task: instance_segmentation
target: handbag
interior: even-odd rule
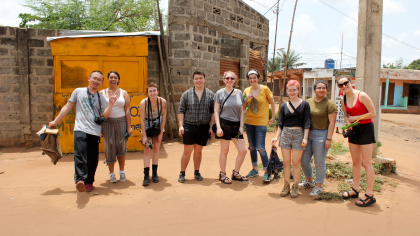
[[[148,126],[149,126],[146,130],[146,136],[150,138],[153,138],[158,136],[161,132],[160,116],[159,103],[161,102],[160,99],[157,105],[158,115],[157,120],[158,118],[158,124],[154,123],[153,122],[151,127],[150,124],[150,119],[151,121],[150,115],[152,112],[152,111],[150,99],[149,96],[147,101],[148,103]]]
[[[227,100],[231,95],[235,89],[231,89],[233,90],[231,92],[228,96],[223,102],[220,109],[219,118],[219,123],[220,121],[220,116],[222,112],[223,108],[224,105]],[[212,129],[213,133],[216,133],[217,132],[217,128],[216,124],[213,124]]]

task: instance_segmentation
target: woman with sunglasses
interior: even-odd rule
[[[142,100],[139,108],[141,123],[142,140],[141,141],[145,147],[144,152],[144,175],[143,186],[148,186],[150,183],[150,178],[149,174],[150,170],[150,160],[152,154],[152,180],[155,184],[159,182],[159,178],[157,173],[159,156],[159,150],[163,135],[166,120],[167,106],[166,100],[158,96],[159,92],[158,85],[152,82],[146,87],[148,97]]]
[[[246,177],[240,175],[239,172],[247,151],[245,145],[243,134],[244,113],[243,104],[245,103],[242,92],[239,90],[234,88],[235,81],[237,77],[235,73],[230,71],[226,71],[223,76],[223,80],[226,86],[224,88],[217,91],[214,97],[215,102],[214,106],[215,120],[217,129],[216,134],[216,138],[220,140],[221,151],[219,161],[221,170],[219,176],[220,181],[225,184],[230,184],[233,182],[226,176],[226,169],[227,157],[229,150],[230,141],[232,140],[238,150],[238,154],[236,159],[235,168],[232,174],[232,180],[239,181],[249,181]]]
[[[302,183],[299,183],[299,187],[306,188],[312,187],[313,189],[309,195],[312,197],[318,196],[322,191],[322,187],[326,172],[326,156],[331,145],[336,119],[337,109],[333,101],[332,101],[326,97],[328,86],[326,79],[320,79],[314,83],[313,87],[316,97],[307,99],[310,106],[311,120],[311,127],[309,131],[308,143],[302,155],[301,165],[306,178]],[[312,170],[311,161],[313,155],[316,168],[316,184],[313,180],[312,175]]]
[[[130,98],[127,92],[118,87],[120,80],[120,76],[118,72],[114,71],[110,71],[108,74],[108,79],[109,87],[101,91],[101,92],[105,97],[108,102],[111,96],[116,95],[117,99],[113,107],[109,116],[103,124],[102,131],[104,140],[105,156],[105,162],[108,166],[110,173],[110,183],[116,183],[117,181],[114,171],[114,167],[117,158],[118,160],[120,172],[120,181],[125,183],[126,177],[124,168],[125,164],[125,156],[127,151],[126,144],[127,140],[124,138],[125,134],[132,135],[130,107]]]
[[[268,164],[268,157],[265,148],[265,142],[267,130],[267,125],[271,125],[274,121],[275,117],[275,105],[272,93],[268,87],[264,85],[260,85],[259,82],[260,73],[256,69],[251,69],[247,74],[251,87],[246,88],[244,91],[245,100],[244,109],[247,105],[251,108],[246,111],[245,121],[244,121],[246,129],[253,169],[248,173],[247,178],[259,176],[258,167],[258,157],[257,152],[259,153],[263,164],[263,169],[265,173],[263,178],[263,182],[269,182],[270,180],[266,171]],[[269,104],[271,104],[272,112],[272,118],[269,120]],[[259,104],[257,108],[255,108],[255,104]],[[250,106],[254,105],[254,107]]]
[[[294,80],[290,80],[286,86],[287,92],[290,98],[289,102],[283,103],[280,108],[278,115],[277,128],[277,132],[276,136],[272,141],[271,145],[274,146],[280,137],[280,145],[284,163],[284,187],[280,195],[280,196],[284,197],[291,193],[291,197],[294,198],[298,197],[299,193],[298,185],[300,178],[301,168],[301,159],[303,151],[307,145],[309,129],[311,125],[310,114],[310,107],[308,102],[299,98],[298,96],[300,92],[300,85],[298,81]],[[291,162],[293,162],[294,173],[294,183],[291,191],[290,187]]]
[[[350,129],[350,134],[348,138],[349,147],[353,163],[353,186],[351,190],[344,193],[343,196],[344,199],[355,198],[359,198],[359,192],[361,176],[361,165],[365,166],[367,183],[367,189],[365,195],[355,203],[358,206],[365,207],[374,204],[376,200],[373,196],[373,187],[375,179],[375,174],[372,163],[373,144],[376,143],[374,133],[374,127],[372,118],[376,118],[376,112],[373,104],[369,96],[364,92],[353,89],[350,78],[346,76],[341,76],[337,81],[339,89],[343,92],[344,96],[341,102],[344,114],[344,119],[347,124],[350,124],[357,121],[359,124]]]

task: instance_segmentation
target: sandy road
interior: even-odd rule
[[[300,190],[300,196],[295,199],[289,197],[279,198],[283,180],[276,180],[269,184],[262,184],[262,176],[254,178],[248,183],[235,182],[231,185],[222,184],[217,179],[219,168],[218,160],[219,148],[218,141],[204,149],[201,173],[206,180],[200,182],[193,180],[193,166],[191,162],[187,170],[187,181],[183,185],[177,182],[180,165],[180,158],[183,148],[179,142],[166,143],[161,151],[159,167],[160,183],[142,187],[143,153],[128,153],[126,162],[127,182],[110,183],[106,166],[102,162],[105,156],[100,154],[100,162],[96,176],[95,189],[90,193],[77,193],[73,181],[73,155],[66,156],[54,166],[47,157],[40,154],[39,147],[29,149],[21,148],[2,148],[0,158],[0,208],[0,235],[72,235],[76,234],[95,235],[252,235],[260,234],[301,235],[418,235],[420,211],[420,204],[417,199],[420,192],[420,144],[420,116],[389,114],[382,114],[381,134],[380,138],[383,145],[380,149],[381,156],[396,159],[399,174],[386,177],[388,182],[398,183],[397,188],[386,184],[382,192],[375,195],[379,203],[365,209],[354,206],[354,201],[317,201],[308,196],[311,190]],[[228,171],[234,168],[235,150],[232,145],[228,160]],[[245,174],[251,169],[249,152],[240,173]],[[331,182],[326,182],[325,190],[335,190],[335,185]],[[342,140],[341,135],[335,134],[334,139]],[[269,134],[267,140],[271,139],[274,134]],[[350,158],[347,153],[342,159]]]

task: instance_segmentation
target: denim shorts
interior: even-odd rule
[[[293,129],[286,127],[284,127],[281,134],[279,147],[286,149],[301,150],[305,150],[305,146],[302,146],[302,142],[304,137],[304,130],[302,129]]]

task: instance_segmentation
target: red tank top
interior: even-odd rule
[[[364,105],[359,100],[360,91],[359,93],[356,102],[353,108],[349,108],[346,102],[346,110],[350,117],[351,116],[357,116],[362,115],[368,113],[368,111]],[[365,120],[360,120],[359,123],[362,124],[372,123],[374,121],[371,119],[363,119]]]

